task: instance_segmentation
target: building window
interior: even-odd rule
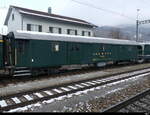
[[[79,50],[79,45],[75,45],[71,47],[71,51],[79,51],[80,49]]]
[[[59,34],[63,33],[62,32],[61,28],[59,28]]]
[[[61,34],[62,33],[62,29],[57,27],[49,27],[49,32],[52,33],[56,33]]]
[[[53,33],[53,27],[49,27],[49,32],[52,33]]]
[[[85,31],[82,31],[82,36],[86,35],[85,34]]]
[[[91,32],[88,32],[88,35],[91,36]]]
[[[75,35],[77,35],[77,30],[75,30]]]
[[[39,32],[42,32],[42,27],[43,26],[39,25]]]
[[[12,14],[12,22],[14,19],[14,14]]]
[[[53,33],[57,33],[61,34],[61,28],[53,27]]]
[[[27,31],[31,31],[31,24],[27,24]]]
[[[42,32],[42,25],[29,24],[27,24],[27,31],[33,31]]]
[[[91,32],[87,31],[82,31],[82,36],[91,36]]]
[[[77,35],[77,30],[69,29],[67,29],[67,34],[72,35]]]

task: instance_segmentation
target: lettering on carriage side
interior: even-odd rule
[[[2,40],[0,40],[0,43],[5,42]]]

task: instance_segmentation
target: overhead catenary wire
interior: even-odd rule
[[[75,0],[70,0],[81,5],[83,5],[93,8],[106,12],[116,15],[118,15],[129,19],[130,20],[135,21],[135,18],[130,17],[118,12],[107,9],[95,6],[95,5],[90,4],[83,2]]]
[[[137,18],[128,17],[130,16],[124,15],[123,11],[122,13],[121,13],[107,9],[100,7],[98,7],[92,4],[90,4],[83,2],[75,0],[70,0],[81,5],[84,5],[89,7],[94,8],[98,10],[99,10],[109,13],[116,15],[122,16],[122,17],[130,19],[130,20],[135,21],[136,19]],[[143,33],[141,33],[144,35],[147,35]],[[144,3],[146,3],[145,1]]]

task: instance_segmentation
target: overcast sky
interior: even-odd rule
[[[150,19],[150,0],[0,0],[0,26],[3,24],[9,5],[13,5],[27,8],[31,9],[36,10],[47,12],[48,7],[52,7],[52,13],[81,19],[88,21],[99,26],[103,26],[105,25],[110,26],[114,26],[122,24],[135,24],[135,22],[137,14],[137,9],[140,9],[139,15],[139,19],[142,20]]]

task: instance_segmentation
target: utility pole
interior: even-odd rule
[[[8,1],[4,0],[4,8],[6,8],[6,2]]]
[[[142,25],[146,24],[150,24],[150,20],[145,20],[139,21],[137,17],[136,24],[136,41],[138,41],[139,35],[139,26]]]
[[[139,19],[138,19],[139,17],[139,13],[140,9],[137,9],[137,13],[136,26],[136,41],[138,41],[138,39],[139,37],[138,38],[139,32]]]

